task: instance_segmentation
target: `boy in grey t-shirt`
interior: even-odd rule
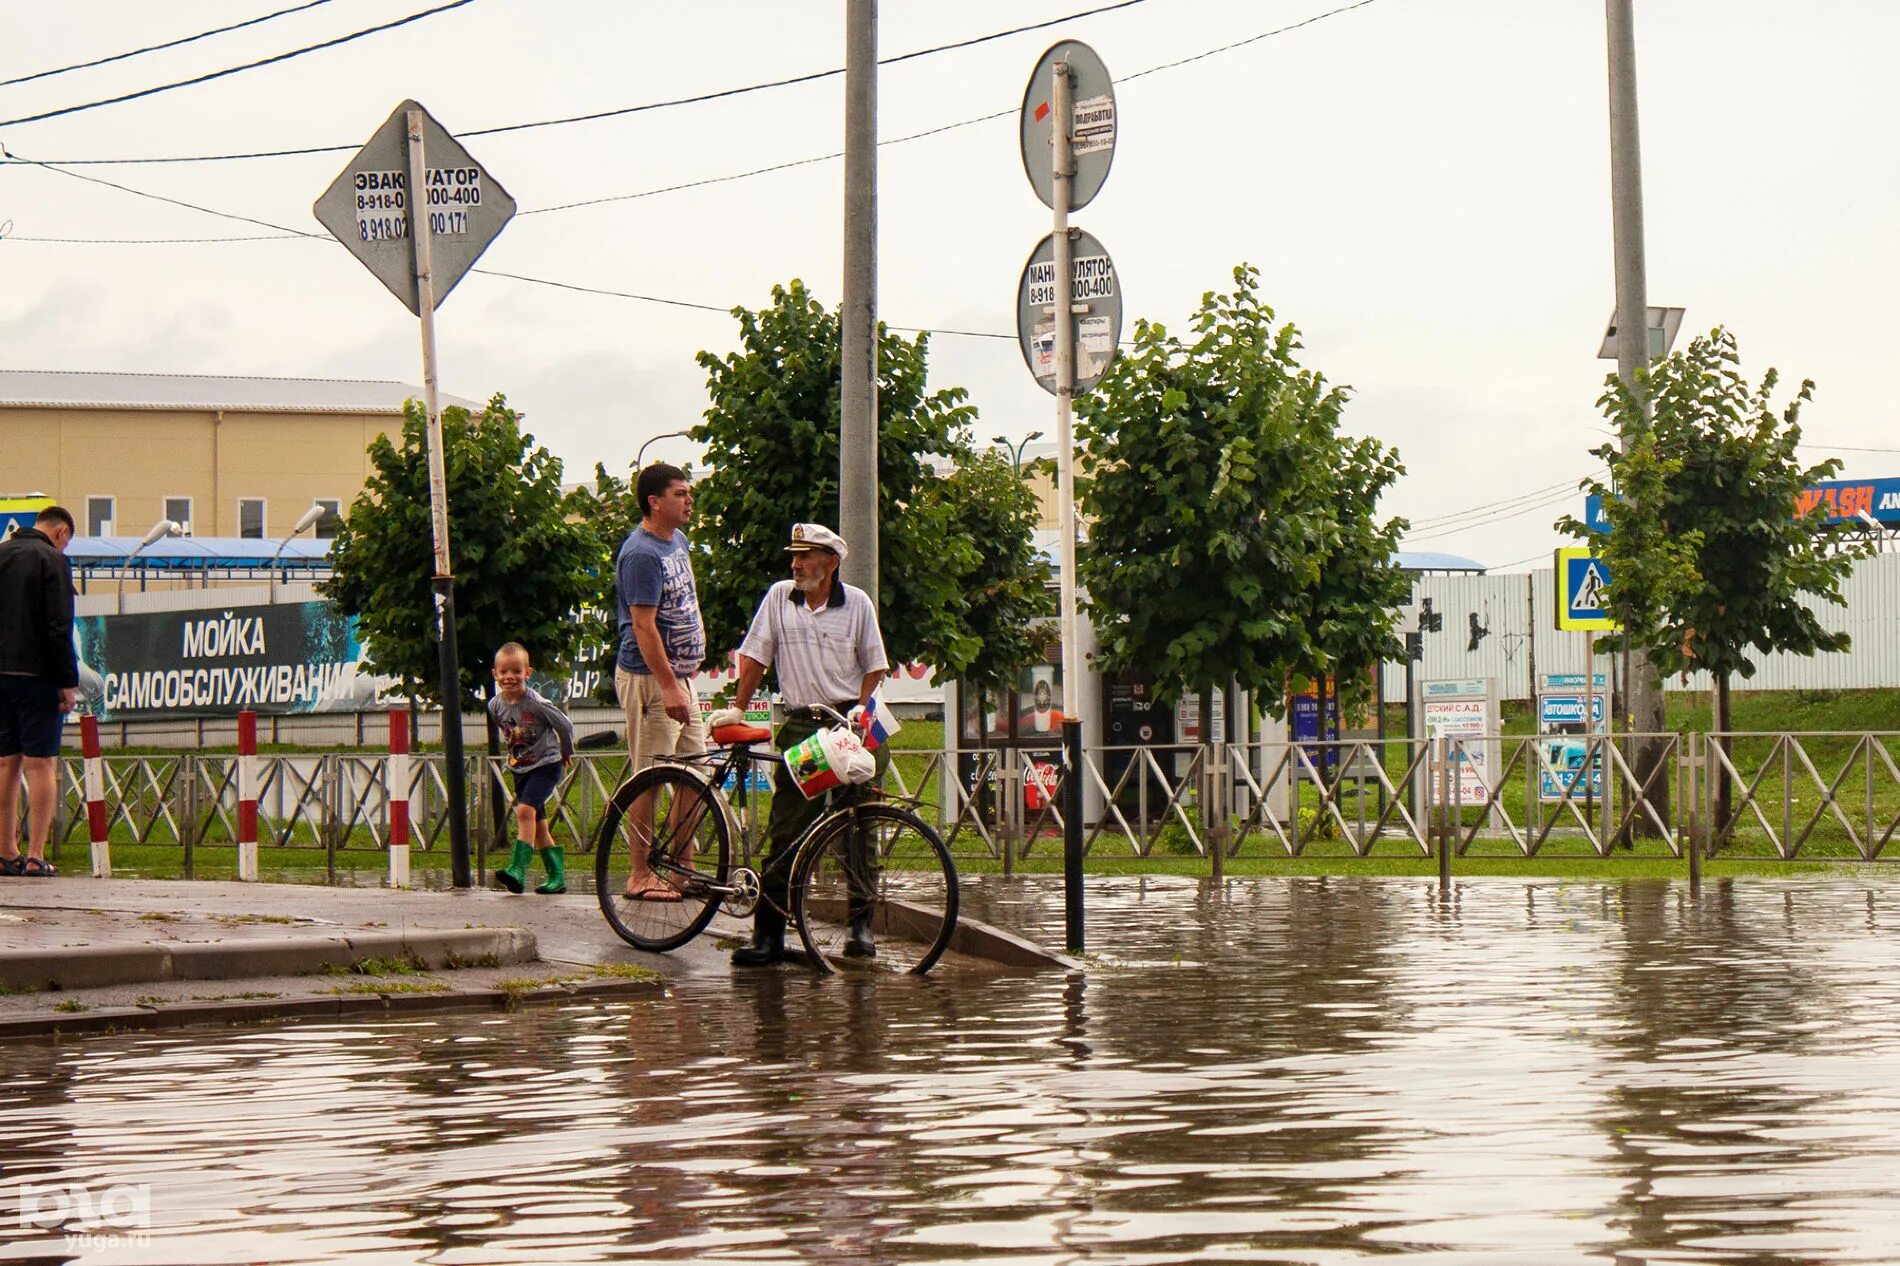
[[[506,750],[516,794],[517,837],[509,864],[496,872],[496,882],[517,895],[524,890],[527,869],[538,849],[547,879],[534,891],[543,895],[566,892],[563,849],[555,845],[545,819],[545,804],[573,753],[573,727],[567,715],[525,684],[532,669],[528,652],[520,643],[509,642],[497,651],[492,670],[498,693],[488,704]]]

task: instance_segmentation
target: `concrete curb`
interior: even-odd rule
[[[949,945],[949,951],[981,959],[1005,967],[1040,970],[1084,971],[1086,966],[1077,959],[1048,949],[1034,942],[987,924],[960,915]]]
[[[315,1020],[470,1010],[505,1010],[522,1007],[662,994],[666,986],[663,980],[604,980],[578,982],[571,985],[549,984],[528,991],[480,988],[425,994],[399,993],[352,994],[294,998],[169,1003],[71,1012],[47,1010],[14,1017],[0,1017],[0,1040],[74,1036],[99,1033],[178,1028],[196,1025],[233,1025],[286,1019]]]
[[[445,930],[365,931],[342,935],[160,944],[110,945],[0,950],[0,979],[16,989],[71,990],[165,981],[218,980],[309,974],[329,968],[345,969],[371,959],[414,960],[428,970],[471,965],[502,965],[538,961],[534,933],[518,928],[474,928]]]

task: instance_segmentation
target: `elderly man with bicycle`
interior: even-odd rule
[[[736,711],[742,716],[769,667],[775,667],[787,717],[774,738],[779,751],[786,751],[830,723],[820,707],[847,714],[856,725],[888,668],[874,605],[865,591],[844,583],[836,574],[849,549],[841,535],[817,523],[794,524],[789,545],[792,577],[772,584],[757,610],[739,651]],[[767,831],[768,844],[751,942],[733,953],[734,966],[766,966],[783,960],[791,864],[797,839],[826,810],[825,798],[806,799],[783,764],[777,769]],[[874,958],[877,952],[868,912],[853,908],[843,952],[847,957]],[[891,759],[889,745],[880,745],[874,753],[879,778]],[[708,718],[715,726],[730,713]]]

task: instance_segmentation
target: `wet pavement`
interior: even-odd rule
[[[718,914],[702,937],[666,955],[636,951],[612,934],[591,891],[552,896],[484,890],[399,891],[272,883],[63,878],[8,881],[0,890],[0,1038],[184,1025],[200,1021],[249,1022],[280,1016],[301,1018],[565,1001],[648,991],[668,976],[730,973],[728,950],[748,933],[750,923]],[[1075,965],[1045,948],[966,918],[938,971],[1059,970]]]
[[[1900,888],[1851,877],[1710,882],[1697,900],[1681,884],[1471,879],[1442,896],[1432,882],[1375,879],[1091,880],[1088,971],[869,978],[682,970],[658,993],[521,1010],[16,1041],[1,1047],[13,1074],[0,1093],[0,1220],[16,1187],[40,1220],[0,1239],[0,1260],[452,1262],[628,1261],[1355,1262],[1394,1257],[1429,1263],[1893,1262],[1900,1239]],[[1045,941],[1060,939],[1060,887],[984,876],[964,888],[973,915]],[[59,1223],[47,1193],[90,1194],[114,1216]]]

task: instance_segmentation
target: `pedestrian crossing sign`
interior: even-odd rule
[[[1619,627],[1607,612],[1607,587],[1610,573],[1606,563],[1593,555],[1588,546],[1561,548],[1555,551],[1554,575],[1556,584],[1556,623],[1559,630],[1614,630]]]

